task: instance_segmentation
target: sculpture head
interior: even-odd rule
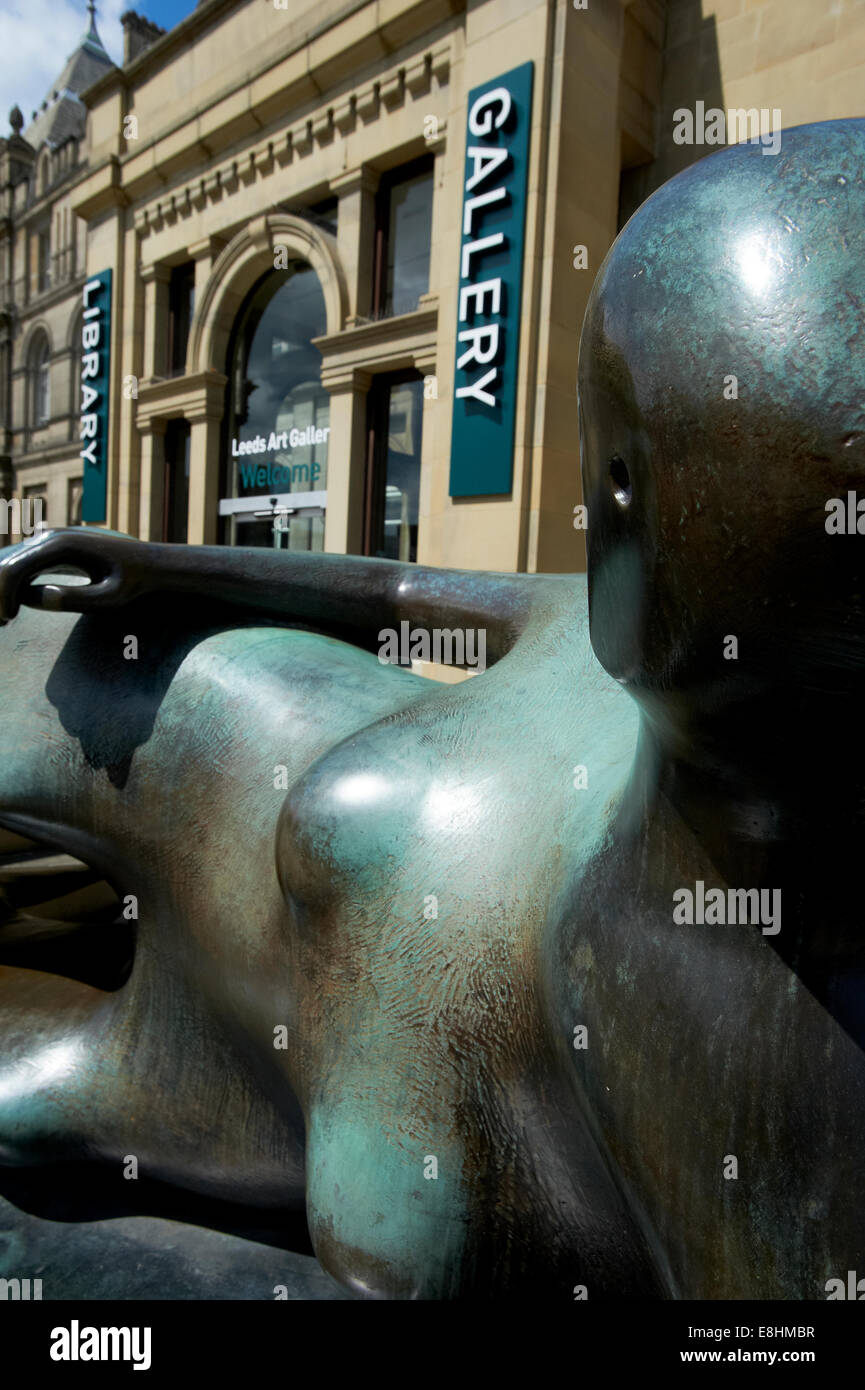
[[[777,157],[758,143],[730,147],[691,166],[657,191],[632,217],[605,258],[589,300],[580,347],[579,385],[582,480],[589,514],[588,559],[592,643],[602,664],[643,701],[678,692],[703,709],[786,680],[843,687],[865,669],[864,542],[860,535],[827,533],[829,499],[865,498],[865,120],[846,120],[785,130]],[[724,659],[725,638],[737,636],[741,661]]]

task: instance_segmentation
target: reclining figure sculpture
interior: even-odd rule
[[[865,992],[861,913],[865,743],[861,735],[865,623],[865,120],[785,130],[777,158],[748,143],[701,160],[650,197],[618,237],[594,285],[579,350],[580,449],[588,520],[589,578],[451,572],[354,557],[147,544],[87,529],[52,532],[0,555],[0,826],[93,865],[139,913],[132,968],[117,989],[10,963],[0,967],[0,1162],[11,1166],[88,1160],[116,1173],[130,1154],[146,1172],[177,1187],[287,1214],[304,1206],[317,1258],[346,1287],[368,1297],[816,1298],[865,1262]],[[485,628],[488,670],[454,686],[377,661],[378,633],[406,619],[416,627]],[[76,565],[91,581],[73,588],[44,571]]]

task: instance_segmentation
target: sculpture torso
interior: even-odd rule
[[[169,1181],[254,1202],[302,1201],[304,1128],[294,1093],[306,1114],[306,1198],[318,1255],[348,1286],[383,1296],[534,1291],[568,1298],[583,1284],[591,1297],[634,1295],[815,1297],[860,1239],[847,1202],[861,1187],[857,1159],[864,1081],[861,1051],[757,928],[674,925],[672,891],[697,881],[726,886],[693,825],[685,824],[647,777],[639,796],[629,786],[639,727],[635,707],[596,663],[587,644],[583,580],[536,580],[537,615],[509,654],[481,675],[455,686],[433,684],[316,633],[250,626],[182,637],[161,623],[156,660],[143,622],[133,623],[160,691],[156,721],[140,745],[87,716],[114,660],[117,702],[132,674],[117,656],[128,618],[111,623],[29,614],[0,635],[27,653],[33,689],[9,680],[4,698],[38,705],[49,659],[60,695],[44,696],[32,743],[5,748],[4,823],[47,832],[92,862],[112,862],[142,905],[136,960],[128,984],[107,997],[72,984],[62,1030],[78,1015],[98,1061],[59,1102],[106,1160],[133,1151]],[[137,1104],[118,1106],[104,1075],[120,1070]],[[19,971],[7,971],[7,995],[25,1010]],[[30,1110],[34,1147],[45,1143],[44,1118]],[[45,776],[61,759],[69,772],[64,784]],[[46,977],[29,976],[36,1012]],[[32,1015],[18,1046],[33,1056]],[[289,1027],[289,1047],[274,1049],[277,1026]],[[54,1137],[62,1157],[81,1137]],[[155,802],[150,789],[158,766],[164,794]],[[801,1153],[795,1176],[782,1154]],[[723,1176],[732,1154],[740,1177]]]

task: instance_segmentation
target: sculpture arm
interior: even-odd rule
[[[0,553],[0,620],[10,621],[21,604],[52,611],[89,612],[114,608],[143,596],[188,597],[232,605],[265,618],[312,626],[374,651],[380,631],[407,619],[417,628],[485,628],[488,664],[509,650],[541,600],[544,581],[534,576],[442,570],[374,558],[221,547],[200,547],[142,542],[95,530],[71,528],[44,533],[39,539]],[[76,585],[32,582],[46,570],[63,565],[84,569],[91,583]]]

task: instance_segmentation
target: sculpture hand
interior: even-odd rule
[[[97,608],[127,602],[143,590],[144,584],[141,568],[135,561],[142,548],[140,543],[100,532],[71,528],[46,532],[36,539],[0,552],[0,625],[16,617],[22,604],[39,609],[62,612],[89,612]],[[35,584],[34,580],[45,571],[62,565],[84,570],[90,583],[57,583]]]

